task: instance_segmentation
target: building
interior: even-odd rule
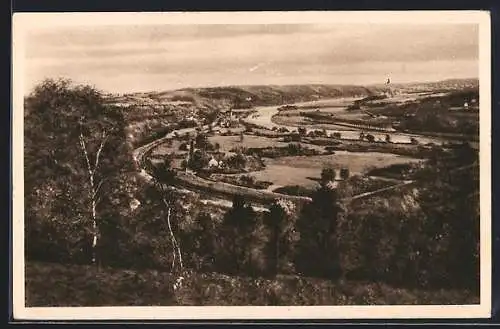
[[[214,168],[219,167],[219,162],[217,160],[212,157],[208,163],[208,167],[210,168]]]

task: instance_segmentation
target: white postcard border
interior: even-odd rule
[[[221,12],[179,13],[18,13],[13,16],[13,72],[12,77],[13,91],[12,130],[13,146],[12,150],[13,222],[13,307],[15,319],[32,320],[202,320],[271,319],[387,319],[429,318],[482,318],[490,316],[491,308],[491,137],[491,36],[489,11],[411,11],[345,12]],[[236,306],[221,307],[215,306],[127,307],[25,307],[24,229],[23,116],[23,91],[24,33],[30,28],[61,27],[89,25],[129,25],[136,24],[246,24],[348,23],[407,24],[458,23],[477,23],[480,27],[479,75],[480,85],[480,195],[481,225],[480,229],[481,255],[480,261],[481,271],[480,305],[353,306],[250,306],[246,307]]]

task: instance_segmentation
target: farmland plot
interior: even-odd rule
[[[331,155],[282,157],[274,159],[265,159],[266,168],[264,170],[252,173],[255,179],[273,182],[274,186],[299,185],[306,187],[314,187],[318,185],[315,179],[319,178],[322,168],[330,166],[338,169],[343,167],[348,168],[352,174],[363,174],[372,168],[379,167],[385,167],[393,164],[397,164],[420,161],[417,159],[392,154],[372,152],[358,153],[337,151],[336,153]]]

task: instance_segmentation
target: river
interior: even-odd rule
[[[348,130],[333,130],[325,129],[328,134],[339,132],[341,135],[341,139],[352,140],[359,140],[359,136],[361,132],[368,133],[374,136],[376,140],[380,140],[385,141],[386,135],[390,135],[392,143],[402,143],[411,144],[412,138],[423,144],[433,143],[441,145],[447,140],[437,137],[431,137],[413,134],[398,132],[380,132],[367,129],[352,128]],[[272,118],[279,113],[278,108],[281,106],[261,106],[254,109],[258,112],[252,114],[244,119],[248,123],[263,127],[267,129],[271,129],[274,127],[279,128],[283,127],[291,131],[297,130],[297,126],[280,125],[273,122]],[[331,99],[332,102],[336,101],[345,106],[345,98]],[[312,128],[304,125],[307,134],[311,131],[317,130],[317,128]],[[292,106],[302,104],[298,103],[296,104],[289,104]]]

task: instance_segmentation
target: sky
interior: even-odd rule
[[[479,73],[478,58],[479,43],[478,26],[471,24],[412,25],[366,24],[333,24],[320,24],[175,25],[167,24],[163,25],[55,27],[29,32],[25,40],[25,91],[29,92],[35,84],[46,78],[68,78],[78,83],[89,83],[106,92],[162,91],[190,87],[223,86],[227,85],[304,84],[314,83],[331,84],[352,84],[361,85],[385,82],[388,76],[395,83],[441,80],[451,78],[477,78]]]

